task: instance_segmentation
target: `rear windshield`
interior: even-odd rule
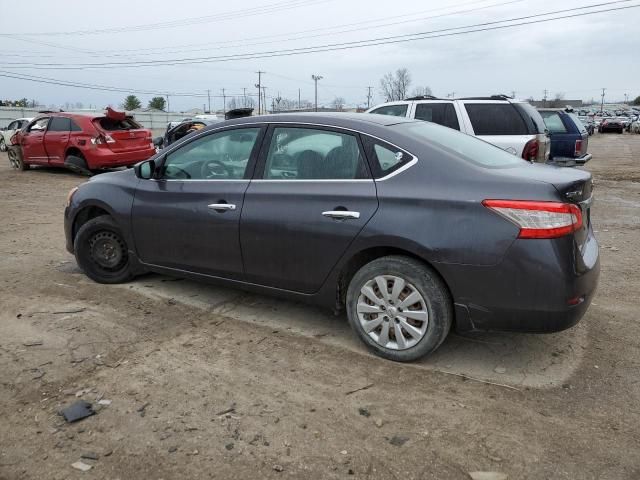
[[[524,119],[511,103],[468,103],[464,105],[467,111],[474,131],[476,135],[527,135],[531,133],[529,127]]]
[[[115,120],[105,117],[102,117],[94,120],[94,122],[97,122],[103,130],[110,131],[125,130],[138,129],[142,128],[142,126],[129,117],[123,120]]]
[[[392,127],[422,141],[439,146],[456,154],[461,158],[473,164],[487,168],[502,168],[523,165],[524,160],[489,143],[474,137],[443,126],[427,122],[410,122],[397,124]]]

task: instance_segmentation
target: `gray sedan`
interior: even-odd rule
[[[529,163],[476,138],[430,123],[372,114],[285,114],[227,121],[198,130],[131,170],[100,175],[70,192],[64,218],[67,246],[89,278],[102,283],[120,283],[149,271],[185,277],[316,303],[346,313],[351,326],[364,343],[381,356],[398,361],[410,361],[435,351],[450,331],[497,330],[548,332],[569,328],[582,318],[595,292],[599,271],[598,249],[590,219],[592,180],[588,172]]]

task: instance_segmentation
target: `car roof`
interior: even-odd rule
[[[217,128],[226,125],[230,125],[250,123],[300,123],[317,124],[347,128],[352,128],[356,129],[360,127],[375,126],[388,126],[403,123],[417,122],[404,117],[364,113],[357,113],[337,112],[325,113],[305,112],[299,113],[273,114],[238,118],[215,124],[210,127]]]

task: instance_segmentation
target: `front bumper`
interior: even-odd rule
[[[66,249],[69,253],[74,254],[73,237],[72,225],[72,221],[70,209],[67,205],[64,212],[64,229],[66,244]]]
[[[579,322],[587,310],[597,288],[600,267],[597,241],[590,230],[587,241],[579,247],[572,236],[548,240],[519,239],[515,241],[501,262],[495,266],[435,265],[451,288],[457,312],[465,312],[468,318],[456,318],[458,330],[491,330],[541,333],[556,332],[569,328]]]

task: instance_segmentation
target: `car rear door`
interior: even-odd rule
[[[476,136],[513,154],[521,157],[525,146],[529,140],[535,139],[536,135],[529,133],[529,129],[525,121],[516,109],[508,102],[495,102],[479,100],[475,101],[471,100],[462,102],[467,128],[467,133]]]
[[[259,126],[241,128],[237,127],[211,132],[204,132],[169,150],[153,179],[139,181],[132,209],[132,227],[137,254],[144,263],[180,271],[184,271],[225,278],[238,279],[242,278],[242,261],[239,238],[239,223],[245,193],[255,164],[255,160],[264,129]]]
[[[20,146],[21,144],[23,158],[27,163],[34,164],[48,164],[48,158],[44,145],[45,133],[50,117],[41,117],[31,123],[21,135]]]
[[[420,120],[427,121],[452,128],[456,130],[460,130],[460,126],[455,106],[452,102],[428,101],[420,101],[415,103],[415,107],[412,114],[416,120]]]
[[[64,164],[65,152],[70,139],[71,121],[68,117],[59,116],[55,116],[51,118],[46,131],[44,141],[44,147],[50,164],[55,165],[60,165]]]
[[[264,143],[255,176],[247,191],[241,218],[240,235],[246,281],[297,292],[310,293],[317,292],[341,256],[378,208],[376,189],[362,151],[359,135],[350,131],[326,127],[294,124],[271,126]]]

